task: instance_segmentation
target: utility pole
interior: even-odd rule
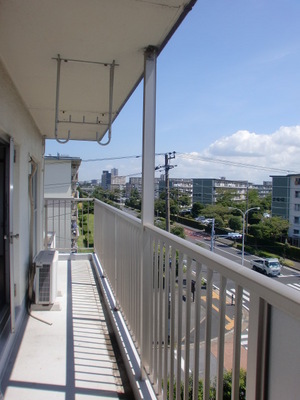
[[[163,166],[159,166],[155,168],[156,170],[160,169],[164,169],[165,171],[165,188],[166,196],[165,203],[166,223],[166,231],[170,233],[170,201],[169,180],[169,170],[175,167],[177,165],[173,166],[168,164],[171,159],[175,159],[175,151],[171,152],[173,153],[165,153],[165,163]]]

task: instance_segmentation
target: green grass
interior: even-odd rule
[[[94,216],[93,214],[89,214],[86,218],[88,217],[88,224],[84,222],[83,225],[83,229],[80,223],[79,225],[78,223],[80,235],[78,238],[77,243],[79,251],[80,252],[88,252],[93,248],[94,242]],[[87,237],[89,240],[89,249],[87,248]],[[88,234],[87,229],[87,225],[88,227],[90,232]]]

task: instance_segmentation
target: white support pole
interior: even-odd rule
[[[144,98],[143,121],[143,144],[142,167],[142,227],[147,224],[154,224],[154,183],[155,161],[155,136],[156,114],[156,65],[157,49],[150,45],[145,51],[144,58]],[[151,360],[151,353],[153,324],[152,288],[153,286],[152,281],[153,277],[152,270],[153,266],[152,255],[152,241],[143,228],[143,251],[141,261],[142,268],[141,281],[141,361],[142,374],[144,372],[144,368],[149,371]]]
[[[144,79],[144,99],[143,122],[143,144],[142,167],[142,180],[143,184],[142,189],[142,223],[154,223],[154,188],[155,154],[155,136],[156,114],[156,57],[157,53],[156,48],[150,46],[145,50]]]

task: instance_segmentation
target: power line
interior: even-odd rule
[[[192,156],[191,154],[187,153],[176,153],[178,156],[184,159],[201,160],[201,161],[217,163],[234,166],[249,168],[267,171],[281,171],[279,172],[297,173],[297,171],[274,168],[257,165],[252,164],[229,161],[230,160],[217,159],[209,157],[197,156]]]
[[[240,162],[227,160],[201,156],[194,156],[188,153],[180,153],[176,152],[179,158],[185,159],[198,160],[206,162],[210,162],[220,164],[241,167],[246,168],[250,168],[258,170],[267,171],[274,171],[288,173],[297,173],[297,171],[293,170],[284,169],[271,167],[267,167],[260,165]],[[96,162],[116,160],[127,159],[137,159],[142,157],[142,155],[130,155],[126,156],[120,156],[103,158],[87,159],[82,159],[81,162]],[[164,156],[166,153],[155,153],[156,156]]]
[[[105,161],[116,160],[125,159],[129,159],[133,158],[134,159],[140,158],[143,156],[141,155],[128,155],[128,156],[110,157],[105,158],[89,159],[83,159],[80,161],[85,162],[92,162]],[[155,153],[156,156],[160,156],[164,155],[164,153]]]

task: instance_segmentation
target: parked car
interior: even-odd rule
[[[231,239],[235,240],[240,239],[242,239],[243,235],[241,233],[235,232],[229,232],[227,235],[228,238]]]

